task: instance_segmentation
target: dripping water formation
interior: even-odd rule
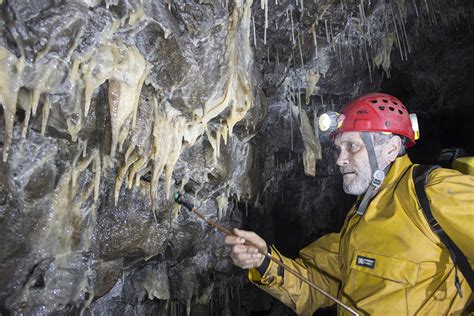
[[[414,161],[433,164],[442,149],[456,147],[473,156],[474,2],[467,0],[314,0],[205,0],[196,1],[174,0],[0,0],[0,314],[9,315],[137,315],[293,315],[292,311],[248,283],[245,273],[232,265],[223,235],[173,202],[172,192],[185,192],[206,217],[226,227],[241,227],[256,231],[289,256],[297,256],[297,250],[326,233],[338,231],[353,200],[342,192],[331,141],[319,135],[315,121],[326,110],[338,110],[351,98],[368,91],[384,91],[399,97],[419,116],[422,139],[410,153]],[[335,315],[335,308],[317,310],[316,315]]]

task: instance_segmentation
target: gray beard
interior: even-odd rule
[[[357,178],[353,180],[353,181],[349,183],[343,179],[343,189],[345,193],[353,195],[361,195],[365,193],[368,189],[371,183],[372,179],[372,174],[368,171],[361,174],[358,174]],[[382,170],[384,170],[385,174],[387,174],[389,169],[392,164],[390,163],[388,164],[384,164]],[[376,193],[377,191],[373,192]]]
[[[365,172],[361,174],[357,174],[356,178],[350,182],[346,181],[343,177],[343,189],[345,193],[353,195],[359,195],[364,194],[367,190],[371,182],[371,176],[369,172]]]

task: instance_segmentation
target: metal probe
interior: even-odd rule
[[[302,281],[306,283],[313,288],[342,307],[354,315],[359,316],[359,314],[351,308],[343,303],[339,300],[333,296],[322,289],[310,280],[301,274],[297,271],[291,268],[278,259],[272,256],[271,253],[266,253],[262,251],[255,245],[247,241],[243,245],[249,245],[254,247],[258,249],[259,253],[263,255],[267,258],[272,261],[276,264],[294,275]],[[198,211],[194,205],[190,202],[184,199],[182,195],[178,191],[174,195],[174,199],[178,204],[182,205],[187,209],[195,214],[211,226],[215,228],[220,231],[226,235],[234,236],[238,237],[232,231],[217,223],[209,219],[205,218],[203,214]]]

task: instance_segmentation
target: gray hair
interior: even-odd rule
[[[402,146],[401,146],[397,156],[399,157],[405,155],[406,153],[406,146],[407,141],[406,137],[394,134],[389,134],[378,132],[374,132],[373,135],[374,146],[380,145],[385,143],[389,141],[392,137],[396,136],[400,138],[401,140]]]

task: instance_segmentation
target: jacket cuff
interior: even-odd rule
[[[269,258],[265,256],[263,261],[261,265],[260,266],[256,268],[261,277],[262,276],[263,276],[267,270],[270,263],[270,259]],[[271,248],[267,243],[267,253],[271,253]]]
[[[269,261],[268,257],[264,257],[264,259],[262,263],[259,267],[255,268],[249,269],[248,273],[248,277],[251,282],[256,283],[260,283],[261,280],[263,275],[264,275],[268,268],[270,264],[270,259]],[[271,253],[271,247],[270,247],[267,242],[267,253]]]
[[[253,283],[264,285],[283,284],[284,270],[279,266],[266,257],[265,258],[264,262],[262,262],[261,266],[256,269],[250,269],[248,275],[249,280]],[[268,253],[277,258],[282,260],[280,253],[273,247],[267,245]]]

